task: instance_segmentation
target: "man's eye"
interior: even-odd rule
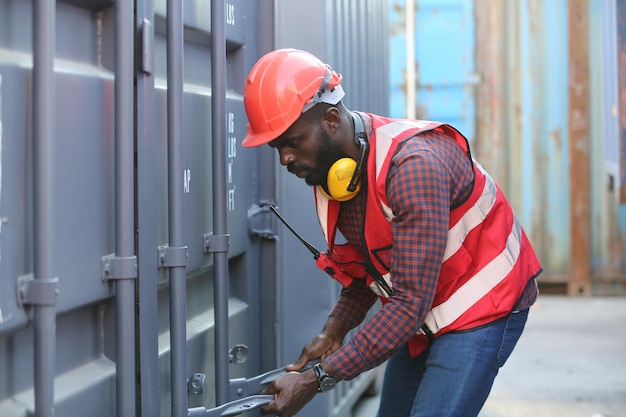
[[[286,146],[290,147],[291,148],[296,148],[298,144],[298,140],[297,138],[293,138],[289,140],[288,140],[286,144]]]

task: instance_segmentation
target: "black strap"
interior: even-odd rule
[[[434,333],[431,330],[427,325],[425,322],[421,327],[422,329],[428,338],[430,343],[432,343],[435,339]]]

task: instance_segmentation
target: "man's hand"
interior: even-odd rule
[[[286,367],[286,371],[297,371],[303,368],[308,362],[313,360],[324,359],[342,347],[343,340],[349,329],[347,325],[341,320],[331,316],[326,323],[321,333],[315,337],[308,343],[304,346],[298,359],[292,364]]]
[[[265,407],[261,409],[261,414],[266,415],[270,414],[285,417],[292,417],[313,398],[318,391],[319,383],[312,369],[301,373],[297,372],[289,372],[279,377],[266,389],[261,394],[274,394],[276,398]]]

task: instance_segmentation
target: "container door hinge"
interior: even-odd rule
[[[47,306],[52,306],[56,304],[56,299],[59,293],[58,285],[58,278],[55,277],[47,279],[34,279],[33,274],[29,274],[18,277],[18,302],[21,308],[24,305]]]
[[[131,279],[137,279],[137,260],[136,256],[126,257],[118,257],[114,254],[112,254],[101,257],[101,278],[104,283],[110,280]]]
[[[271,206],[277,204],[273,201],[267,200],[262,200],[259,205],[254,204],[248,211],[247,220],[248,218],[248,232],[250,236],[255,236],[263,239],[272,240],[278,240],[278,235],[276,231],[276,226],[275,219],[269,208]]]
[[[230,244],[230,234],[220,235],[213,235],[212,233],[208,233],[203,235],[203,239],[204,243],[203,252],[204,254],[217,253],[223,253],[228,251]]]
[[[164,268],[184,267],[187,265],[188,253],[188,246],[177,247],[161,246],[158,249],[158,265],[159,269]]]
[[[147,75],[152,75],[154,68],[154,32],[152,22],[147,19],[143,19],[140,30],[140,41],[141,51],[140,68],[143,73]]]

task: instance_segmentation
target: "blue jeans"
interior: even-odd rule
[[[429,348],[417,357],[411,358],[406,345],[388,360],[383,381],[378,417],[476,417],[487,399],[498,371],[508,358],[522,333],[528,316],[528,310],[513,313],[489,325],[471,331],[447,333],[436,339]]]

